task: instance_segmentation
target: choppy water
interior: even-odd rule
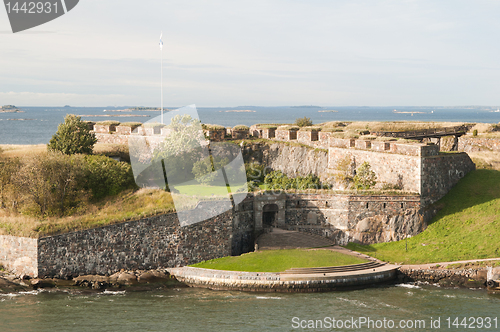
[[[213,123],[231,127],[239,124],[250,125],[258,123],[292,123],[297,118],[306,116],[312,119],[314,123],[333,121],[449,121],[496,123],[500,122],[500,111],[496,113],[497,107],[455,108],[429,107],[425,108],[405,107],[330,107],[316,108],[240,106],[232,108],[198,108],[200,119],[203,123]],[[60,108],[38,107],[19,107],[26,113],[0,113],[0,144],[44,144],[48,142],[57,129],[58,124],[63,122],[65,114],[89,115],[122,114],[131,114],[135,116],[125,117],[101,117],[83,116],[84,120],[100,121],[107,120],[116,120],[122,122],[129,122],[134,121],[145,122],[158,115],[160,112],[136,111],[123,113],[119,112],[103,112],[105,108],[109,110],[118,109],[111,107],[96,107],[88,108],[68,107]],[[412,115],[408,113],[393,113],[394,108],[402,112],[423,112]],[[253,112],[225,112],[232,110],[249,110]],[[335,110],[336,113],[318,111]],[[142,117],[136,115],[146,115],[151,117]]]
[[[426,328],[404,329],[410,331],[427,331],[446,330],[465,331],[471,329],[462,327],[448,329],[446,318],[459,317],[461,322],[464,317],[500,317],[500,297],[489,295],[484,290],[446,289],[428,285],[416,286],[407,284],[396,286],[387,286],[356,291],[309,294],[277,294],[233,292],[186,288],[141,292],[111,292],[101,293],[35,292],[20,294],[0,295],[0,332],[19,331],[53,332],[60,331],[213,331],[287,331],[302,330],[299,325],[307,326],[307,320],[328,322],[320,329],[308,330],[333,330],[327,327],[332,318],[343,321],[365,317],[374,321],[393,320],[397,326],[403,319],[407,325],[408,321],[423,320]],[[441,329],[430,328],[430,320],[441,319]],[[383,331],[391,329],[367,328],[366,325],[353,330],[366,331]],[[476,331],[496,331],[493,320],[491,329],[475,328]]]

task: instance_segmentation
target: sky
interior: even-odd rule
[[[123,105],[160,106],[160,61],[159,36],[163,31],[163,93],[165,106],[181,106],[193,104],[203,107],[250,105],[268,106],[291,105],[348,106],[409,106],[500,105],[500,18],[500,1],[492,0],[461,1],[361,0],[270,0],[260,1],[186,0],[180,1],[80,0],[79,4],[67,14],[40,26],[13,35],[5,9],[0,8],[0,103],[22,106],[118,106]]]

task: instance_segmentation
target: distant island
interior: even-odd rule
[[[291,108],[322,108],[321,106],[309,105],[305,105],[301,106],[291,106]]]
[[[161,111],[161,109],[156,107],[132,107],[130,108],[118,110],[103,110],[103,112],[121,112],[140,111]],[[163,111],[168,112],[169,110],[164,108]]]
[[[221,112],[231,112],[240,113],[244,113],[257,112],[254,110],[228,110],[224,111],[218,111]]]
[[[0,108],[0,113],[24,113],[24,111],[22,111],[15,106],[13,105],[5,105]]]
[[[150,115],[140,114],[96,114],[98,115],[92,114],[86,114],[82,115],[78,115],[78,116],[83,117],[151,117]]]

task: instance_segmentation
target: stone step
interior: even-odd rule
[[[276,249],[305,248],[332,246],[336,243],[322,236],[310,234],[302,232],[281,230],[282,229],[273,229],[273,231],[262,235],[258,238],[256,242],[258,245],[259,250]]]
[[[318,268],[294,268],[286,270],[281,274],[304,274],[327,273],[336,273],[345,272],[360,271],[370,269],[374,269],[385,265],[385,263],[376,262],[372,261],[374,262],[370,262],[359,264],[350,265],[342,266],[324,267]]]

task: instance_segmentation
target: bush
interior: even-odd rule
[[[252,163],[247,163],[246,162],[245,167],[247,178],[250,182],[264,182],[265,174],[266,170],[266,166],[254,162]]]
[[[85,176],[82,184],[84,188],[91,191],[94,199],[99,199],[108,196],[116,195],[123,190],[136,187],[131,167],[129,164],[123,162],[119,162],[105,156],[85,156],[85,161],[84,168]]]
[[[473,131],[473,136],[477,136],[478,132],[477,128],[476,130],[475,128]]]
[[[300,127],[311,126],[312,126],[313,123],[310,118],[305,117],[303,118],[297,118],[294,123],[296,125]]]
[[[292,189],[304,190],[309,189],[321,189],[321,184],[319,178],[311,174],[305,177],[300,176],[293,178],[289,178],[287,175],[280,171],[273,171],[265,176],[264,181],[265,184],[273,189],[283,190]]]
[[[376,181],[377,177],[374,171],[371,170],[371,165],[367,162],[365,162],[357,169],[356,174],[353,179],[354,184],[355,188],[359,190],[362,189],[369,189],[376,185]]]
[[[335,168],[335,173],[334,177],[335,181],[343,187],[343,188],[348,189],[350,186],[353,180],[354,171],[353,168],[353,164],[350,156],[345,156],[347,157],[342,158],[337,164]]]
[[[249,127],[245,125],[238,125],[236,126],[235,126],[231,129],[237,131],[242,131],[249,130]]]
[[[80,189],[79,181],[84,177],[82,155],[76,155],[69,156],[58,152],[52,152],[32,158],[22,160],[16,173],[12,177],[12,181],[15,189],[12,190],[11,196],[19,206],[26,213],[43,217],[50,215],[65,214],[66,210],[77,206],[84,195]]]
[[[17,170],[19,166],[19,161],[16,159],[2,158],[0,155],[0,208],[6,208],[7,195],[6,195],[9,191],[11,184],[13,176]],[[1,149],[0,152],[1,155]]]
[[[93,150],[94,145],[97,141],[95,134],[88,129],[88,124],[82,121],[80,117],[69,114],[65,118],[65,122],[59,125],[57,131],[52,137],[48,146],[49,151],[59,151],[67,155],[80,153],[87,154],[91,154]]]

